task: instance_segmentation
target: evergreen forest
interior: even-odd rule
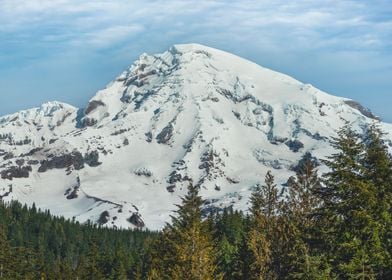
[[[265,174],[265,180],[254,188],[249,203],[249,211],[245,213],[228,208],[204,215],[202,210],[204,203],[197,186],[190,184],[187,192],[168,224],[160,231],[110,229],[89,223],[83,224],[53,216],[49,212],[22,205],[18,202],[0,203],[0,279],[87,279],[96,280],[105,279],[194,280],[225,279],[262,280],[285,279],[323,280],[332,279],[392,279],[392,161],[387,143],[383,142],[383,133],[376,124],[370,125],[360,135],[348,123],[338,131],[338,136],[330,141],[336,152],[321,162],[306,155],[296,170],[296,175],[289,178],[282,188],[275,183],[274,174],[277,170]],[[322,176],[317,172],[320,163],[329,168]]]

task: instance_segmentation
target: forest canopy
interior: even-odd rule
[[[363,134],[359,134],[347,123],[338,133],[331,143],[336,152],[323,161],[329,171],[320,177],[315,163],[309,156],[303,159],[295,175],[289,178],[283,190],[276,185],[272,171],[265,174],[265,181],[254,189],[249,202],[250,207],[247,214],[229,208],[210,213],[206,218],[202,214],[203,200],[199,194],[199,188],[191,184],[171,220],[160,232],[112,229],[97,226],[91,223],[83,224],[53,216],[49,212],[22,205],[18,202],[0,203],[0,279],[204,279],[392,279],[392,160],[386,144],[382,139],[383,133],[376,124],[368,126]]]

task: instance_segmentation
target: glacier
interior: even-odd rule
[[[392,125],[381,121],[369,111],[350,99],[333,96],[286,75],[268,69],[229,53],[198,44],[175,45],[164,53],[150,55],[144,54],[105,88],[97,92],[83,109],[56,101],[45,103],[40,107],[0,117],[0,198],[5,201],[15,200],[49,210],[52,214],[84,222],[97,222],[103,213],[108,219],[104,226],[122,228],[146,227],[150,229],[160,229],[167,222],[190,181],[200,186],[200,193],[206,201],[204,207],[205,212],[226,207],[247,211],[248,199],[254,186],[263,182],[265,173],[271,169],[280,187],[284,185],[303,156],[307,153],[318,159],[324,159],[333,152],[330,141],[336,134],[336,130],[348,120],[359,132],[368,124],[377,122],[386,133],[385,139],[391,147]],[[320,165],[320,173],[325,172],[325,167]]]

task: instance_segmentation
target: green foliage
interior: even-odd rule
[[[224,279],[242,279],[245,262],[243,262],[247,258],[242,255],[246,248],[243,243],[245,239],[245,235],[246,229],[245,230],[246,223],[241,212],[235,211],[231,208],[224,209],[223,214],[214,216],[213,225],[213,235],[217,248],[218,269]]]
[[[198,187],[191,184],[188,187],[188,192],[182,199],[181,205],[178,205],[178,209],[175,216],[172,216],[172,224],[167,226],[163,232],[162,237],[158,242],[159,245],[167,245],[163,247],[155,247],[156,251],[153,258],[153,267],[149,277],[156,279],[178,279],[201,280],[216,279],[216,264],[214,247],[212,241],[212,237],[207,222],[202,220],[201,209],[203,202],[198,193]]]
[[[136,230],[117,230],[98,227],[89,223],[84,225],[52,216],[48,211],[42,212],[33,205],[30,209],[16,202],[0,203],[0,279],[147,279],[152,280],[193,279],[247,279],[307,279],[311,280],[344,279],[392,279],[392,162],[387,146],[382,139],[382,132],[376,124],[369,126],[363,135],[357,134],[348,122],[331,142],[336,151],[324,162],[330,170],[320,179],[313,163],[307,156],[302,160],[295,176],[289,178],[286,188],[279,192],[271,172],[266,173],[264,184],[257,185],[250,198],[250,212],[247,216],[231,207],[202,218],[203,201],[198,192],[198,187],[189,184],[187,193],[172,218],[172,223],[158,233]]]
[[[324,162],[330,168],[330,172],[324,175],[325,187],[320,189],[319,194],[322,204],[319,210],[319,227],[321,235],[327,243],[329,258],[333,260],[334,271],[341,279],[382,279],[390,270],[390,253],[386,236],[391,229],[390,224],[391,212],[386,197],[390,196],[390,178],[392,171],[390,157],[381,139],[381,133],[376,126],[370,126],[363,140],[347,123],[339,132],[339,138],[334,139],[333,146],[339,151]],[[328,230],[324,225],[328,223]]]
[[[75,275],[81,279],[131,279],[134,271],[141,266],[145,252],[149,250],[150,241],[156,239],[157,233],[137,230],[116,230],[97,227],[90,224],[82,225],[62,218],[52,217],[48,211],[43,212],[36,209],[34,205],[30,209],[14,201],[8,204],[0,203],[0,280],[2,274],[4,279],[73,279]],[[142,273],[147,274],[147,267]]]
[[[382,277],[388,278],[392,278],[392,161],[386,144],[382,139],[383,133],[377,124],[374,124],[368,127],[364,136],[365,152],[362,162],[365,168],[363,176],[373,187],[373,191],[375,194],[375,203],[370,211],[371,219],[377,224],[377,234],[382,247],[379,257],[383,268],[381,273]]]
[[[277,186],[274,182],[274,178],[270,172],[267,172],[265,179],[265,184],[261,186],[257,186],[250,199],[251,204],[250,213],[251,224],[247,239],[247,244],[252,257],[250,264],[252,279],[275,279],[279,276],[276,268],[277,265],[275,257],[279,247],[278,238],[280,224],[279,213],[281,209],[281,204],[279,201]]]

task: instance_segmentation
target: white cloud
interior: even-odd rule
[[[104,78],[112,77],[141,52],[159,52],[176,43],[198,42],[227,50],[255,61],[260,64],[282,71],[304,80],[329,89],[337,89],[336,93],[342,95],[351,86],[351,92],[365,92],[371,83],[384,85],[384,91],[390,93],[390,78],[392,71],[392,7],[389,0],[299,0],[293,1],[279,0],[119,0],[0,0],[0,71],[19,73],[21,67],[28,67],[26,74],[39,63],[45,62],[49,73],[55,72],[60,66],[59,57],[64,58],[65,72],[70,70],[70,60],[78,63],[75,70],[80,72],[76,77],[82,76],[93,70],[97,72],[95,63],[98,58],[105,71],[113,71]],[[57,92],[57,85],[53,84],[53,89],[49,92]],[[96,83],[94,79],[85,83]],[[19,81],[17,74],[14,80]]]
[[[82,45],[85,45],[85,47],[102,48],[109,47],[116,44],[120,43],[120,42],[131,38],[145,29],[142,25],[120,25],[118,26],[111,26],[107,28],[100,29],[92,31],[82,34],[76,39],[70,42],[70,44],[79,47]]]
[[[52,26],[61,30],[67,35],[49,34],[42,35],[49,40],[68,40],[74,46],[78,43],[86,43],[91,47],[108,47],[112,41],[114,45],[128,36],[132,36],[144,29],[152,35],[156,32],[156,36],[182,34],[186,33],[190,36],[206,38],[216,36],[223,38],[233,37],[233,40],[243,41],[248,38],[257,36],[256,41],[263,39],[264,44],[279,48],[284,42],[291,41],[290,48],[312,48],[325,46],[339,48],[339,45],[347,47],[352,45],[356,48],[376,48],[391,43],[391,21],[375,19],[378,13],[376,1],[366,2],[332,0],[328,1],[320,0],[316,1],[302,0],[289,2],[281,0],[236,0],[232,1],[214,0],[155,0],[151,1],[91,0],[0,0],[0,31],[9,34],[35,28],[39,30],[41,26]]]

